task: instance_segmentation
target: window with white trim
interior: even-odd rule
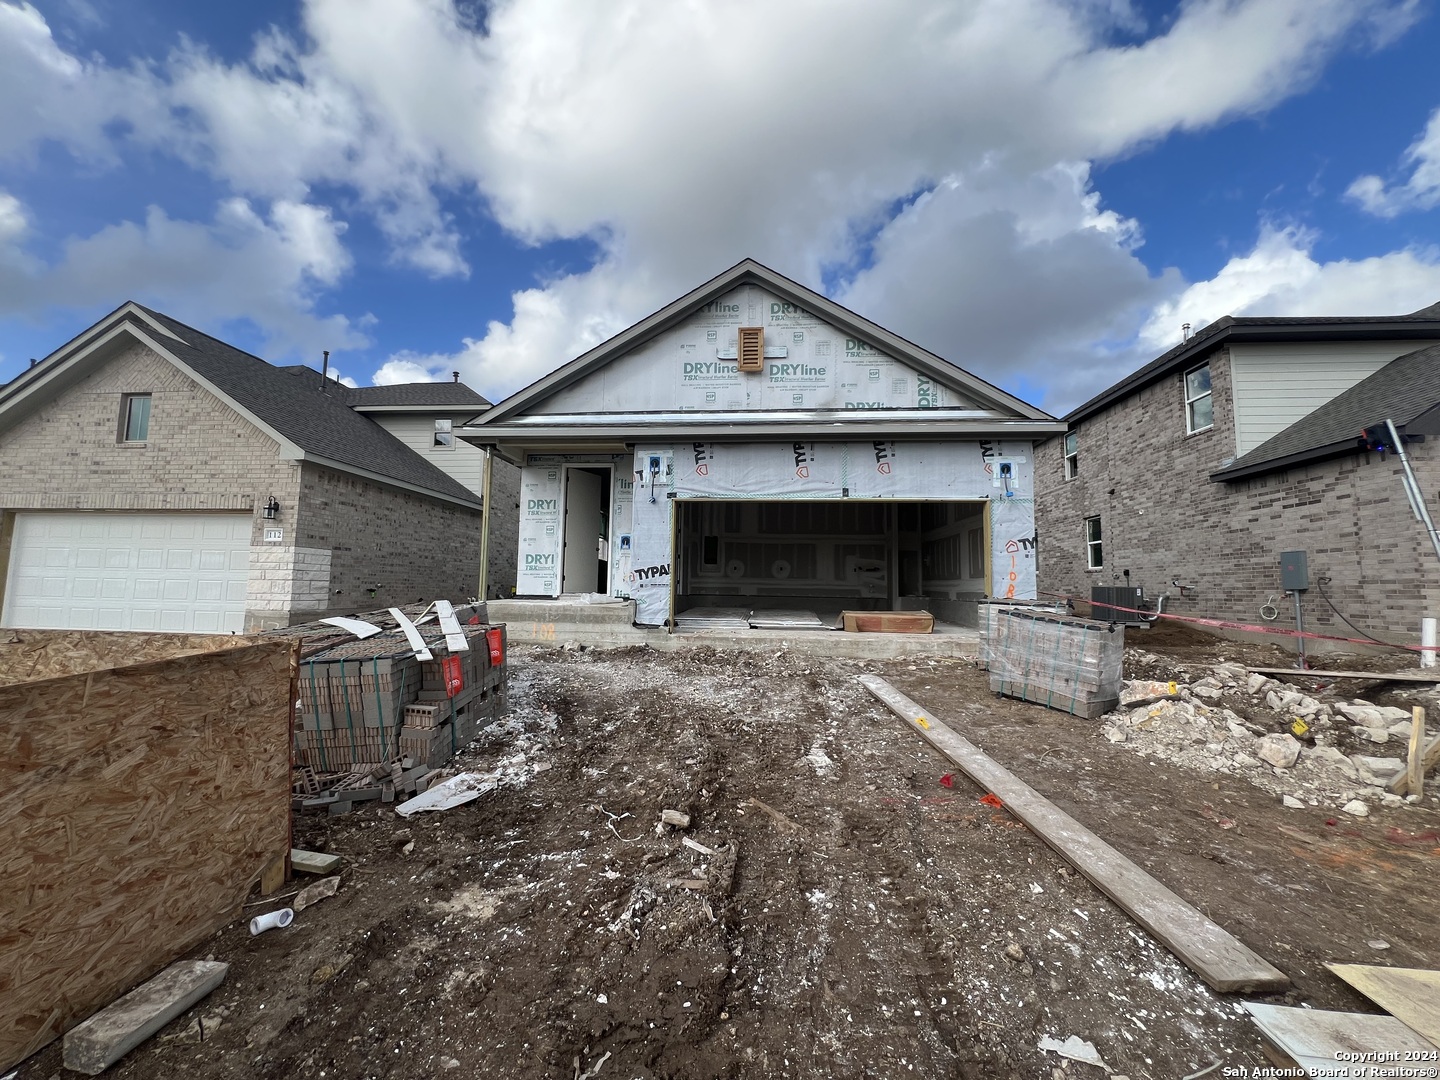
[[[1103,562],[1101,518],[1097,516],[1085,518],[1085,529],[1087,564],[1087,568],[1093,570],[1103,568]]]
[[[453,427],[451,419],[435,419],[434,424],[434,434],[432,448],[439,449],[453,449],[454,445]]]
[[[1213,403],[1210,368],[1207,362],[1187,372],[1184,377],[1185,402],[1187,429],[1187,434],[1193,434],[1213,427]]]
[[[148,429],[151,410],[151,395],[147,393],[122,395],[119,436],[122,443],[144,443],[148,438]]]
[[[1078,475],[1078,432],[1072,431],[1065,434],[1064,447],[1064,479],[1069,480],[1075,479]]]

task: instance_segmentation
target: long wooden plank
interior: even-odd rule
[[[1412,682],[1426,684],[1440,684],[1440,673],[1427,675],[1416,672],[1363,672],[1351,671],[1303,670],[1294,668],[1246,667],[1246,671],[1271,675],[1341,678],[1372,681]]]
[[[1213,988],[1223,992],[1278,990],[1290,985],[1286,976],[1101,839],[883,679],[869,674],[858,677],[868,690],[982,788],[999,796],[1011,813],[1030,828]]]
[[[1404,1053],[1428,1054],[1435,1048],[1392,1016],[1348,1013],[1246,1002],[1244,1006],[1261,1032],[1308,1076],[1386,1076],[1385,1069],[1405,1065]],[[1420,1071],[1396,1075],[1425,1075],[1430,1064],[1427,1058],[1412,1059]],[[1361,1062],[1378,1062],[1373,1073],[1370,1065]]]
[[[1440,971],[1355,964],[1326,964],[1328,969],[1415,1032],[1440,1048]]]

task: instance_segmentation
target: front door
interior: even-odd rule
[[[567,466],[565,470],[563,554],[561,592],[566,593],[608,592],[605,569],[607,559],[605,510],[607,470],[573,466]]]

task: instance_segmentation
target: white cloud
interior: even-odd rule
[[[722,7],[657,0],[497,0],[486,7],[483,33],[449,0],[305,0],[301,38],[267,31],[244,62],[226,63],[195,44],[180,43],[162,63],[123,72],[62,53],[33,9],[0,0],[0,11],[24,30],[34,103],[69,86],[82,98],[72,125],[0,127],[0,146],[56,136],[95,153],[108,117],[138,116],[136,137],[220,178],[245,199],[276,206],[265,228],[305,245],[305,223],[278,220],[280,206],[314,206],[317,191],[340,188],[348,212],[371,215],[399,262],[440,278],[468,273],[463,242],[445,200],[471,198],[523,243],[578,237],[596,244],[595,265],[514,292],[512,317],[479,327],[451,353],[394,355],[376,378],[454,370],[490,396],[516,389],[748,254],[812,286],[829,278],[863,312],[996,380],[1106,379],[1114,348],[1145,319],[1140,309],[1179,288],[1173,276],[1156,278],[1135,258],[1138,228],[1100,205],[1085,163],[1140,151],[1168,135],[1262,112],[1305,87],[1335,51],[1358,38],[1394,36],[1415,17],[1415,0],[1188,0],[1162,31],[1150,33],[1129,0],[919,0],[906,6],[857,0],[736,0]],[[342,254],[292,250],[256,321],[310,310],[315,294],[343,274]],[[156,243],[180,243],[167,218],[148,232]],[[103,91],[126,98],[123,108],[92,99]]]
[[[320,316],[314,310],[314,299],[324,287],[336,284],[350,268],[350,258],[339,240],[345,227],[324,208],[283,201],[274,202],[267,220],[246,200],[235,198],[220,203],[212,222],[178,221],[152,206],[142,223],[124,222],[65,242],[60,256],[49,266],[6,238],[24,218],[24,210],[13,197],[0,194],[0,315],[20,314],[50,307],[111,308],[125,297],[155,304],[179,318],[203,324],[248,319],[268,334],[270,347],[284,354],[316,355],[322,348],[354,348],[364,344],[364,335],[344,316]]]
[[[112,125],[154,127],[163,117],[159,84],[143,66],[126,69],[110,67],[100,60],[86,61],[69,54],[56,43],[42,14],[29,3],[0,2],[0,121],[0,158],[29,156],[41,142],[52,141],[63,144],[78,157],[89,161],[114,162],[116,158]]]
[[[1402,183],[1390,188],[1381,177],[1371,174],[1359,177],[1349,187],[1346,194],[1368,212],[1381,217],[1392,218],[1408,210],[1428,210],[1440,205],[1440,107],[1431,114],[1427,127],[1405,152],[1402,161],[1411,168],[1410,176]]]
[[[1140,332],[1140,340],[1157,353],[1179,343],[1182,323],[1189,322],[1195,330],[1225,315],[1278,316],[1358,316],[1403,314],[1440,301],[1440,251],[1435,248],[1399,251],[1365,259],[1317,262],[1310,252],[1316,237],[1307,231],[1266,226],[1251,253],[1230,259],[1213,279],[1192,284],[1174,298],[1158,305]]]

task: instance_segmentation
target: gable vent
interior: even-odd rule
[[[739,372],[762,372],[764,367],[764,327],[740,327],[739,331],[737,353]]]

